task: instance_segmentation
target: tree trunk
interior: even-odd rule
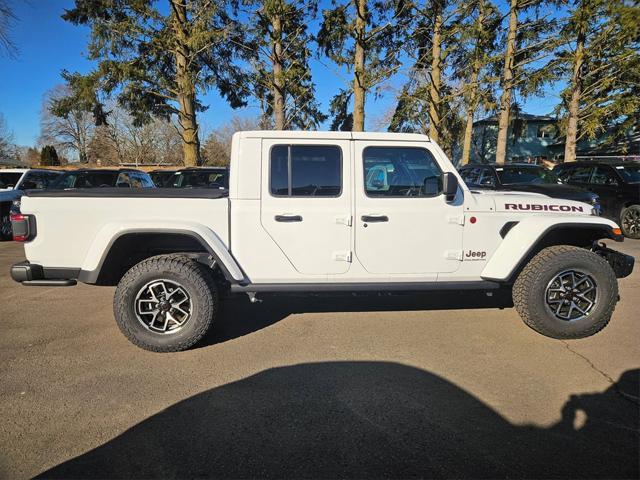
[[[433,3],[436,8],[432,40],[431,61],[431,81],[429,85],[429,137],[435,142],[439,142],[440,126],[441,121],[440,114],[441,66],[441,50],[443,17],[443,9],[442,0],[438,0]]]
[[[510,120],[510,115],[513,85],[516,42],[516,37],[518,26],[518,0],[511,0],[510,5],[509,25],[502,81],[502,93],[499,108],[498,131],[496,150],[496,163],[501,164],[505,163],[508,131]]]
[[[585,34],[582,27],[577,35],[575,56],[574,58],[571,85],[572,92],[568,107],[568,119],[564,157],[564,162],[572,162],[576,160],[576,150],[578,127],[579,110],[582,90],[581,79],[581,71],[584,61]]]
[[[286,126],[284,90],[282,54],[282,28],[280,12],[276,10],[271,19],[273,32],[272,45],[273,79],[273,85],[272,92],[274,105],[273,105],[275,125],[275,130],[285,130]]]
[[[356,11],[355,34],[354,79],[354,92],[353,131],[364,131],[366,86],[365,83],[365,48],[366,18],[366,0],[355,0]]]
[[[175,56],[176,69],[177,99],[179,106],[178,118],[181,130],[184,166],[195,166],[200,165],[200,145],[196,115],[196,95],[195,86],[189,68],[189,58],[186,3],[182,0],[170,0],[174,14],[173,26],[177,41]]]
[[[465,165],[469,163],[470,159],[471,146],[473,131],[473,121],[474,113],[470,107],[467,111],[467,116],[465,130],[464,132],[462,157],[460,163],[461,165]]]
[[[479,80],[481,64],[479,57],[482,53],[480,47],[481,38],[479,36],[475,38],[476,43],[474,47],[474,56],[471,75],[469,82],[469,89],[467,93],[467,116],[463,142],[463,149],[461,161],[461,165],[465,165],[469,163],[470,159],[472,138],[473,134],[473,120],[475,112],[477,108],[478,102],[477,96],[479,88],[478,84]],[[480,5],[477,22],[480,32],[482,31],[484,20],[484,1]]]

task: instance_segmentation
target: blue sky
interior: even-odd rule
[[[51,88],[61,83],[60,71],[64,69],[85,73],[91,69],[92,64],[86,59],[86,48],[89,32],[87,28],[75,26],[64,21],[60,17],[65,8],[72,8],[73,0],[33,0],[29,1],[13,0],[14,11],[18,19],[13,28],[12,37],[19,51],[16,59],[0,57],[0,111],[14,135],[15,142],[20,145],[31,145],[35,143],[39,134],[39,115],[43,94]],[[312,66],[317,96],[323,108],[327,110],[331,98],[345,82],[345,78],[326,58],[321,61],[313,60]],[[234,113],[243,116],[256,116],[259,110],[251,107],[234,111],[212,91],[202,101],[211,107],[201,115],[200,120],[205,131],[215,128],[230,118]],[[395,102],[394,88],[390,88],[377,99],[370,95],[367,100],[367,129],[375,129],[383,115]],[[554,94],[546,98],[532,99],[525,103],[525,109],[529,114],[548,114],[558,101]]]

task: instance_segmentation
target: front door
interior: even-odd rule
[[[262,226],[299,273],[307,275],[343,274],[349,269],[351,258],[351,181],[350,142],[346,140],[325,141],[293,140],[287,143],[280,140],[264,140],[262,148],[262,179],[261,220]]]
[[[442,193],[441,178],[441,169],[436,159],[440,152],[431,151],[422,143],[407,142],[402,146],[387,146],[382,142],[360,142],[355,142],[355,196],[356,202],[354,223],[355,227],[355,249],[358,259],[368,272],[376,274],[424,274],[440,272],[453,272],[459,268],[461,258],[462,240],[463,195],[460,189],[453,203],[447,203]]]

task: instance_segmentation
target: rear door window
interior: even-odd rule
[[[589,166],[578,166],[580,167],[567,168],[563,169],[560,175],[560,180],[571,183],[589,183],[593,167]]]
[[[617,185],[618,183],[614,173],[609,166],[597,166],[591,178],[591,183],[597,185]]]
[[[338,146],[312,145],[276,145],[271,149],[270,158],[270,190],[272,195],[277,196],[306,197],[340,197],[342,190],[342,159],[341,150]]]

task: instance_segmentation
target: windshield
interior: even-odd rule
[[[640,183],[640,164],[630,164],[628,165],[621,165],[615,167],[618,172],[627,183]]]
[[[9,172],[0,172],[0,188],[9,188],[9,186],[15,186],[19,180],[23,173]]]
[[[49,187],[55,189],[80,188],[115,187],[119,172],[71,172],[63,175]]]
[[[226,170],[210,171],[199,171],[185,171],[175,173],[171,179],[166,182],[165,187],[182,188],[228,188],[228,173]]]
[[[495,169],[502,185],[517,184],[550,184],[559,183],[557,176],[552,172],[542,167],[523,167],[508,166],[504,167],[499,167]]]

